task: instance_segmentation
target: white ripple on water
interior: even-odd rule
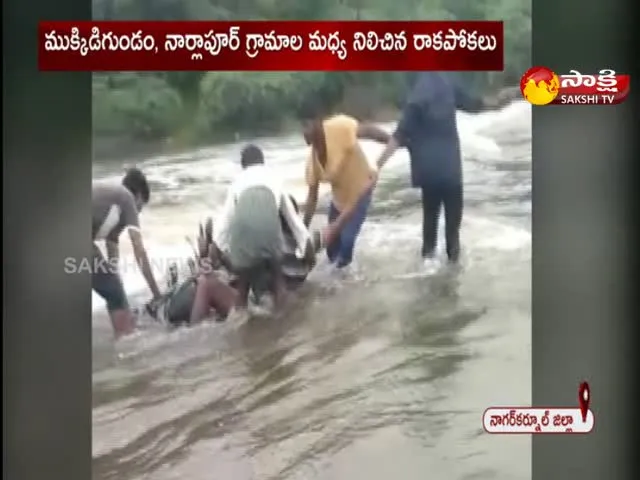
[[[198,160],[187,163],[183,167],[172,162],[189,158],[185,155],[156,157],[144,163],[150,179],[160,182],[171,188],[178,188],[179,182],[174,178],[182,172],[201,179],[211,192],[208,196],[214,196],[214,191],[218,192],[218,200],[212,209],[213,215],[220,208],[221,192],[220,183],[228,183],[240,169],[237,162],[226,160],[230,155],[239,154],[240,146],[224,146],[217,148],[200,150],[196,155]],[[500,148],[493,139],[478,132],[495,123],[508,121],[516,125],[514,118],[521,119],[524,106],[519,102],[497,112],[490,112],[480,115],[457,114],[462,146],[464,155],[486,157],[500,153]],[[284,148],[278,139],[263,139],[263,143],[272,147],[267,153],[268,161],[282,177],[286,186],[299,201],[303,201],[306,190],[303,175],[303,161],[308,152],[308,147],[296,135],[286,138],[288,148]],[[185,235],[193,235],[196,225],[195,218],[202,219],[209,212],[203,211],[189,215],[190,206],[182,209],[182,215],[192,219],[188,225],[174,215],[175,226],[165,226],[171,230],[172,244],[154,244],[152,239],[148,247],[153,263],[154,274],[163,278],[169,260],[183,261],[192,252],[183,239]],[[126,241],[122,241],[123,247],[122,262],[128,265],[122,279],[126,289],[131,294],[137,294],[146,290],[146,285],[132,258]],[[393,176],[408,175],[408,154],[400,150],[389,162],[383,174]],[[155,227],[167,224],[164,212],[154,212],[153,199],[151,205],[143,213],[143,223],[146,217],[154,217],[150,222]],[[363,147],[370,161],[374,162],[383,147],[371,142],[363,142]],[[104,310],[103,303],[97,294],[92,293],[92,311]],[[379,125],[387,131],[393,131],[394,122]]]
[[[378,339],[358,338],[363,343],[345,350],[345,355],[319,369],[320,363],[307,361],[306,367],[295,365],[297,369],[303,368],[306,375],[299,375],[308,385],[306,389],[296,390],[295,403],[284,401],[252,413],[251,421],[240,425],[222,439],[203,439],[190,446],[184,459],[156,470],[144,473],[150,478],[209,478],[212,467],[220,474],[220,458],[227,465],[221,478],[228,476],[241,479],[255,478],[263,474],[276,474],[298,458],[309,454],[308,473],[325,478],[352,478],[364,473],[371,473],[371,478],[384,478],[384,464],[370,459],[378,451],[399,455],[406,463],[401,476],[413,478],[426,468],[441,477],[460,477],[459,474],[474,473],[495,460],[500,464],[499,453],[494,444],[481,439],[471,443],[468,437],[475,429],[468,423],[480,415],[472,412],[454,414],[437,411],[452,408],[450,394],[465,386],[464,392],[454,402],[459,410],[468,410],[473,403],[468,396],[479,394],[483,402],[490,399],[486,383],[492,378],[487,372],[498,375],[505,371],[505,356],[493,357],[493,351],[503,349],[503,342],[510,341],[512,350],[518,354],[526,334],[519,332],[515,341],[503,333],[500,343],[484,341],[487,335],[495,334],[495,323],[484,320],[477,323],[477,345],[465,344],[465,351],[480,352],[492,361],[483,360],[465,363],[464,372],[448,379],[446,388],[439,391],[435,384],[423,385],[414,391],[416,398],[410,397],[409,391],[388,389],[383,392],[372,383],[368,392],[378,400],[361,404],[350,398],[339,403],[337,410],[305,408],[327,397],[327,392],[343,393],[367,380],[377,370],[371,366],[376,361],[382,362],[401,361],[405,351],[397,352],[401,358],[393,359],[391,353],[377,354],[387,345]],[[491,317],[502,325],[512,325],[510,332],[516,327],[509,309],[522,301],[520,293],[527,285],[513,287],[509,274],[521,275],[530,253],[530,232],[501,220],[483,217],[481,213],[473,209],[465,214],[463,237],[473,248],[469,253],[482,264],[475,269],[472,280],[467,279],[467,297],[471,292],[479,304],[487,298],[502,298],[490,311]],[[141,411],[132,411],[127,421],[109,421],[113,412],[111,408],[97,409],[94,414],[106,421],[94,434],[95,452],[104,454],[127,444],[152,428],[172,419],[201,409],[203,403],[220,396],[220,388],[215,388],[216,381],[196,387],[193,373],[191,369],[176,387],[177,402],[169,401]],[[409,255],[414,248],[416,256],[420,241],[420,225],[411,207],[399,222],[376,224],[374,218],[363,229],[362,246],[365,266],[370,268],[378,262],[392,260],[392,264],[385,274],[412,267]],[[428,445],[425,439],[410,439],[407,430],[397,425],[393,432],[374,426],[365,438],[345,440],[352,443],[341,452],[320,453],[318,449],[329,440],[340,440],[340,432],[349,433],[349,422],[356,429],[363,426],[357,423],[367,420],[358,410],[372,416],[384,416],[383,408],[404,408],[414,401],[416,412],[410,424],[425,424],[432,432],[438,431],[439,441]],[[164,165],[168,160],[148,165],[151,172],[157,169],[158,176],[191,174],[195,171],[204,179],[202,185],[216,191],[211,196],[220,197],[221,184],[231,179],[238,166],[227,158],[237,158],[239,146],[212,149],[199,156],[194,170],[186,163],[177,170]],[[513,114],[506,110],[489,115],[470,117],[460,114],[462,146],[467,158],[475,148],[479,155],[492,156],[491,125]],[[273,152],[270,162],[292,182],[299,181],[300,163],[307,149],[295,134],[277,145],[278,139],[262,139],[258,142]],[[148,216],[144,224],[162,227],[179,232],[171,235],[150,233],[157,239],[180,238],[184,229],[190,235],[194,226],[190,210],[197,210],[201,205],[185,204],[178,214],[165,208],[155,210],[153,205],[143,216]],[[255,438],[246,438],[249,434],[260,433],[262,426],[294,431],[289,438],[275,439],[272,445],[266,447],[250,460],[243,458]],[[295,363],[313,351],[318,338],[306,330],[304,348],[295,347],[280,364]],[[391,160],[382,177],[408,176],[408,158],[405,152],[400,152]],[[125,459],[145,455],[149,448],[159,449],[152,441],[134,451],[125,453]],[[310,438],[298,430],[303,429],[306,420],[318,427]],[[519,473],[521,468],[506,460],[500,468],[509,473]],[[460,454],[471,449],[479,455],[464,463],[452,459],[461,459]],[[527,458],[519,446],[511,449],[509,458]],[[357,412],[346,420],[333,419],[331,415],[342,412]],[[378,145],[366,143],[365,149],[373,158],[380,149]],[[499,289],[517,293],[512,301],[498,296]],[[466,379],[470,374],[475,380],[471,392],[460,378]],[[171,249],[177,242],[158,242],[158,255],[169,244]],[[233,381],[226,368],[218,371],[224,381]],[[286,478],[296,478],[299,473],[305,478],[305,472],[286,471]],[[489,271],[485,267],[497,257],[499,265]],[[214,408],[202,418],[206,422],[217,414]],[[353,369],[344,369],[344,358],[351,358]],[[443,422],[452,422],[452,417],[457,420],[443,434]],[[418,376],[421,372],[405,368],[402,375],[410,377],[413,371]],[[322,327],[327,321],[316,321],[310,329]],[[327,333],[339,325],[335,322],[326,326]],[[199,427],[192,422],[184,427],[187,431]],[[498,181],[487,189],[505,188]],[[166,443],[164,450],[176,448],[174,442]],[[506,124],[515,125],[520,121],[512,117]],[[184,438],[175,431],[175,439],[178,444]],[[526,330],[527,321],[519,321],[520,329]],[[509,394],[514,389],[505,387],[502,396]],[[141,284],[142,280],[139,272],[132,272]],[[361,304],[357,298],[350,298],[350,303]],[[440,415],[430,421],[428,413]],[[401,293],[411,302],[410,292]],[[359,467],[367,461],[372,468]],[[113,401],[112,405],[125,406],[127,398],[125,404]],[[514,266],[503,264],[510,258]],[[518,358],[526,369],[526,359]],[[334,332],[337,341],[341,340],[339,332]],[[172,225],[166,225],[166,218],[171,218]],[[304,196],[304,184],[299,193]],[[219,326],[212,326],[212,333]],[[408,328],[397,324],[396,328]],[[121,458],[116,454],[115,462]],[[315,454],[321,458],[311,458]]]

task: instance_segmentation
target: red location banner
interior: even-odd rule
[[[284,71],[409,71],[432,70],[455,71],[501,71],[504,67],[504,46],[503,21],[447,22],[272,21],[210,22],[45,22],[39,23],[39,68],[43,71]]]

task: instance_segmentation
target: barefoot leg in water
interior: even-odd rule
[[[105,301],[116,339],[134,332],[135,328],[135,319],[129,307],[128,300],[118,273],[106,260],[96,245],[94,243],[93,248],[93,256],[95,268],[92,274],[92,287]]]
[[[281,308],[285,301],[286,295],[286,290],[284,274],[283,275],[282,267],[280,262],[273,262],[270,266],[271,290],[273,297],[275,309]]]
[[[109,313],[114,332],[115,339],[117,339],[135,332],[135,321],[132,312],[127,308],[110,311]]]

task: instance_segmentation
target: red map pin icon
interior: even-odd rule
[[[590,395],[590,390],[588,382],[582,382],[579,386],[578,396],[579,406],[581,411],[583,422],[587,423],[586,422],[588,412],[591,398]]]

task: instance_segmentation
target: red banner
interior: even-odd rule
[[[503,22],[370,22],[340,21],[330,22],[286,21],[268,22],[244,21],[240,22],[41,22],[38,29],[39,41],[39,69],[45,71],[212,71],[415,71],[419,70],[470,71],[502,71],[504,66]]]

